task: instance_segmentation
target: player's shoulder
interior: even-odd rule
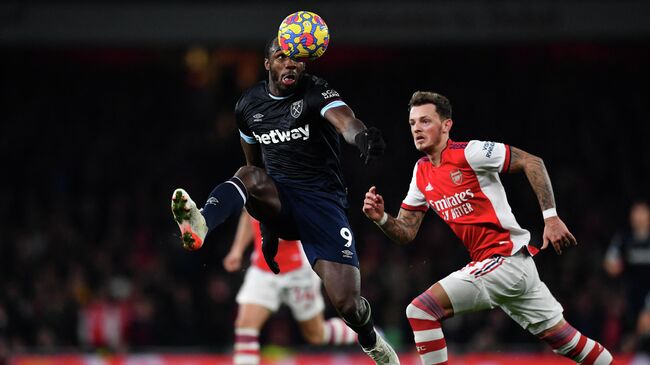
[[[266,95],[266,81],[260,81],[255,84],[249,88],[244,91],[241,95],[236,104],[236,109],[241,110],[245,109],[245,107],[252,103],[256,100],[262,98]]]

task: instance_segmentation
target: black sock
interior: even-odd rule
[[[364,297],[360,297],[362,307],[357,318],[351,320],[343,318],[347,325],[358,334],[358,340],[361,346],[366,349],[374,348],[377,340],[374,328],[374,322],[372,318],[370,305]]]
[[[234,177],[218,185],[210,194],[203,208],[202,213],[206,220],[207,225],[210,232],[222,223],[233,214],[240,213],[246,202],[247,196],[247,191],[244,185],[239,178]]]

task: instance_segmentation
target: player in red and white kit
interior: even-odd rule
[[[222,262],[227,271],[234,272],[241,268],[243,255],[247,247],[254,241],[254,250],[251,257],[251,265],[247,270],[244,282],[236,298],[239,307],[235,328],[234,365],[260,365],[260,346],[258,338],[261,329],[273,312],[277,311],[281,304],[286,304],[291,310],[307,342],[318,345],[346,345],[356,343],[357,334],[340,319],[335,317],[326,321],[323,314],[324,302],[321,292],[321,280],[311,268],[299,241],[281,241],[275,258],[281,270],[280,274],[274,274],[267,265],[261,249],[262,243],[260,224],[243,210],[240,219],[236,236],[230,251]]]
[[[374,186],[366,193],[363,212],[379,226],[388,237],[399,243],[407,243],[414,239],[427,210],[432,209],[448,224],[468,250],[472,261],[466,266],[442,279],[412,301],[407,307],[406,314],[413,330],[417,350],[424,364],[447,364],[447,349],[440,322],[454,315],[499,307],[525,329],[550,345],[556,353],[572,359],[578,363],[603,365],[614,363],[611,354],[597,342],[581,334],[562,317],[563,309],[540,279],[532,257],[538,250],[530,244],[530,233],[519,226],[509,205],[498,173],[524,171],[538,199],[545,222],[542,250],[552,244],[559,255],[565,247],[576,245],[576,240],[557,215],[551,183],[542,160],[517,148],[500,143],[479,141],[455,142],[448,137],[452,124],[450,100],[440,94],[418,91],[411,97],[409,123],[416,148],[426,154],[415,165],[408,193],[396,218],[385,213],[383,199]]]

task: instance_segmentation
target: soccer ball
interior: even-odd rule
[[[282,50],[289,57],[299,62],[312,61],[322,56],[327,48],[330,39],[327,25],[319,15],[309,11],[298,11],[287,16],[280,25],[278,32],[278,40]]]

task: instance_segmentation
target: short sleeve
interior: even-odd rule
[[[417,179],[418,163],[416,163],[413,172],[412,178],[410,183],[408,192],[400,207],[406,210],[417,211],[427,211],[429,207],[425,197],[417,185]]]
[[[235,116],[236,122],[238,126],[240,136],[242,140],[249,144],[257,144],[257,141],[250,130],[245,117],[243,109],[242,100],[240,99],[235,106]]]
[[[497,172],[507,172],[510,164],[510,146],[502,143],[487,141],[482,141],[472,140],[467,145],[464,151],[466,160],[474,171]]]
[[[311,110],[319,111],[318,112],[322,118],[326,111],[333,108],[347,105],[342,99],[338,91],[330,87],[326,80],[318,79],[312,86],[309,91],[307,97],[307,102]]]

